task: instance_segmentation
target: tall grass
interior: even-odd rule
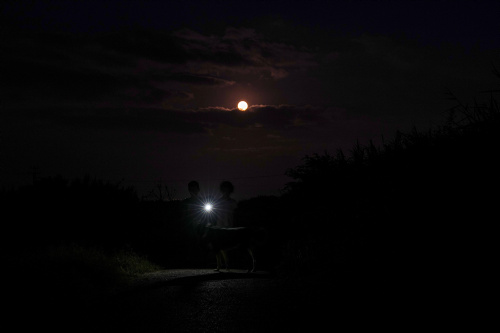
[[[138,255],[131,250],[124,250],[108,251],[98,248],[88,247],[75,244],[50,247],[37,251],[33,251],[8,255],[2,255],[5,271],[8,275],[15,279],[16,284],[24,284],[24,290],[41,289],[33,292],[38,293],[46,290],[53,297],[70,297],[76,300],[88,300],[115,292],[128,285],[138,275],[160,269],[158,265],[152,263],[144,257]]]
[[[347,154],[340,150],[333,154],[327,152],[305,156],[302,164],[287,171],[287,175],[295,180],[286,186],[286,191],[282,198],[293,211],[286,216],[287,223],[282,225],[297,231],[292,237],[295,248],[287,250],[286,261],[304,266],[304,253],[316,253],[309,261],[324,264],[339,262],[355,264],[373,263],[383,265],[399,266],[407,264],[445,265],[461,262],[469,264],[487,257],[488,250],[479,252],[491,243],[492,224],[491,219],[498,197],[495,193],[500,184],[498,173],[500,163],[496,157],[500,141],[500,107],[491,90],[487,101],[480,102],[476,99],[472,104],[463,103],[455,96],[450,95],[455,104],[449,111],[448,121],[441,126],[423,131],[415,129],[407,133],[397,132],[392,139],[377,147],[371,142],[365,146],[357,142]]]
[[[147,221],[148,217],[143,211],[133,189],[86,178],[79,180],[69,181],[57,177],[38,180],[35,184],[20,189],[1,192],[1,199],[5,206],[2,219],[3,229],[0,255],[7,278],[19,293],[14,299],[25,293],[60,304],[88,303],[121,289],[126,286],[138,275],[160,269],[160,265],[151,260],[148,256],[149,248],[139,241],[150,233],[149,223],[143,223],[142,217]]]
[[[75,244],[50,246],[35,250],[1,254],[3,280],[6,289],[3,295],[5,319],[16,327],[31,324],[39,326],[49,327],[53,330],[84,332],[100,330],[97,325],[101,319],[106,319],[112,311],[108,304],[122,292],[126,290],[138,275],[160,269],[146,258],[138,255],[130,250],[119,250],[113,251]]]

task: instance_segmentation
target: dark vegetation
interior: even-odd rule
[[[300,262],[307,271],[318,269],[323,272],[327,263],[341,263],[352,269],[380,269],[384,271],[412,271],[416,274],[432,274],[449,273],[463,276],[487,268],[494,252],[497,191],[500,184],[500,160],[496,155],[500,142],[500,108],[491,91],[491,98],[485,103],[464,104],[450,94],[457,105],[451,109],[447,124],[424,132],[415,129],[409,133],[397,133],[393,139],[381,146],[355,144],[348,157],[340,150],[334,156],[328,153],[305,156],[303,164],[287,171],[296,181],[287,185],[287,191],[281,198],[290,209],[288,220],[298,233],[292,238],[299,245],[294,247],[294,259],[303,258]]]
[[[381,146],[356,144],[348,154],[342,151],[305,156],[302,164],[286,172],[294,181],[288,184],[280,197],[258,197],[240,202],[235,217],[237,225],[263,227],[267,232],[266,242],[258,253],[258,267],[291,277],[306,277],[311,274],[325,276],[339,270],[382,270],[416,269],[428,271],[441,271],[455,265],[479,264],[491,255],[499,179],[500,109],[493,96],[487,103],[476,103],[470,106],[459,103],[452,111],[448,123],[436,129],[397,134]],[[2,257],[9,269],[5,271],[17,282],[23,274],[34,276],[55,288],[78,291],[87,297],[95,290],[108,289],[137,274],[161,268],[198,267],[212,267],[210,261],[194,261],[188,257],[190,243],[181,214],[181,201],[160,199],[150,201],[140,200],[134,189],[87,178],[70,181],[57,177],[39,180],[30,186],[1,192],[2,212]],[[243,266],[243,254],[235,263]]]

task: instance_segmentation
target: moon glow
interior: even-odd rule
[[[248,108],[248,104],[244,101],[240,101],[238,104],[238,108],[240,111],[244,111]]]

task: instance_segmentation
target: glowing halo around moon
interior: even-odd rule
[[[238,108],[240,111],[244,111],[248,108],[248,104],[244,101],[240,101],[238,104]]]

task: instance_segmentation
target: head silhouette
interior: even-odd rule
[[[223,181],[220,185],[220,191],[224,196],[229,197],[234,191],[234,187],[232,183],[228,181]]]
[[[191,195],[193,196],[197,196],[200,190],[199,183],[196,181],[192,181],[188,183],[188,189]]]

